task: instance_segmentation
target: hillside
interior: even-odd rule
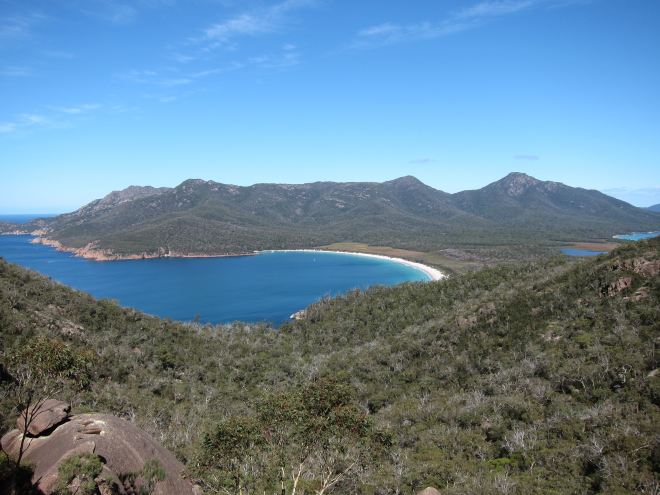
[[[348,242],[407,249],[427,253],[459,248],[466,252],[477,250],[480,256],[493,257],[488,251],[503,246],[517,246],[506,254],[525,251],[520,246],[551,245],[557,242],[608,238],[617,233],[660,228],[660,215],[609,197],[599,192],[570,187],[554,182],[542,182],[523,174],[514,173],[479,190],[450,194],[431,188],[413,177],[405,177],[382,183],[364,183],[258,184],[242,187],[201,180],[189,180],[172,189],[132,187],[97,200],[72,213],[34,222],[26,227],[42,232],[45,237],[86,256],[151,256],[201,254],[235,254],[267,249],[316,247],[341,242]]]
[[[656,204],[649,207],[647,209],[654,212],[660,212],[660,204]]]
[[[439,282],[373,289],[322,302],[310,308],[305,319],[274,329],[240,324],[222,327],[187,325],[149,317],[75,291],[0,260],[0,357],[4,394],[0,394],[0,414],[3,433],[16,415],[12,380],[22,369],[42,366],[46,355],[63,379],[59,396],[72,404],[75,415],[96,410],[132,420],[175,452],[186,465],[190,476],[212,491],[240,486],[245,494],[278,491],[280,466],[284,466],[289,494],[295,473],[300,473],[299,488],[317,494],[327,474],[342,476],[327,493],[410,494],[428,485],[438,486],[443,494],[652,493],[657,489],[660,411],[657,340],[660,335],[660,238],[626,245],[606,256],[578,261],[559,258],[531,264],[487,269]],[[68,385],[82,367],[87,371],[88,387]]]

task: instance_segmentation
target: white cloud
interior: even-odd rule
[[[135,83],[155,87],[166,88],[171,91],[177,88],[190,86],[197,82],[210,77],[253,68],[268,70],[275,70],[288,68],[297,65],[301,62],[301,55],[296,45],[287,43],[280,46],[278,50],[251,56],[229,62],[221,66],[213,66],[195,71],[183,71],[177,68],[169,67],[160,72],[152,70],[132,70],[116,76],[122,79]],[[147,95],[147,97],[166,103],[179,99],[178,96],[168,94],[164,96]]]
[[[4,38],[5,39],[20,38],[28,36],[31,32],[34,26],[47,18],[42,13],[32,12],[34,13],[18,14],[0,18],[0,39]]]
[[[7,122],[5,123],[0,123],[0,134],[4,134],[11,133],[15,131],[17,127],[16,123],[12,122]]]
[[[267,17],[256,16],[249,14],[243,14],[239,16],[220,23],[215,24],[204,30],[205,37],[218,43],[225,43],[233,38],[237,36],[254,35],[269,32],[273,29],[273,25],[272,20]]]
[[[0,76],[9,77],[27,77],[33,74],[31,68],[23,66],[10,66],[0,69]]]
[[[453,12],[443,19],[433,22],[427,21],[409,24],[399,24],[388,22],[368,27],[359,31],[351,46],[355,48],[369,48],[406,42],[441,38],[475,28],[494,18],[506,16],[541,7],[550,8],[564,7],[584,2],[584,0],[486,0]]]
[[[501,0],[499,1],[484,1],[462,10],[456,13],[456,18],[480,18],[500,16],[516,13],[531,8],[543,2],[536,0]]]
[[[88,104],[83,104],[75,106],[65,107],[50,107],[54,110],[58,112],[67,114],[72,115],[76,115],[86,113],[95,110],[100,109],[101,105],[97,103],[90,103]]]
[[[44,126],[50,123],[49,119],[42,115],[38,114],[25,113],[17,116],[15,120],[11,122],[0,123],[0,134],[9,134],[34,127],[40,126]]]
[[[19,114],[11,121],[0,123],[0,134],[22,134],[28,131],[36,129],[53,129],[70,127],[73,123],[83,115],[94,111],[103,108],[101,104],[95,103],[88,103],[72,106],[46,106],[43,113],[23,113]]]
[[[430,39],[446,36],[469,28],[465,23],[443,21],[437,24],[433,24],[429,22],[423,22],[415,24],[403,25],[399,25],[391,23],[385,23],[367,28],[360,31],[354,46],[359,48],[364,47],[383,46],[408,41]]]
[[[177,0],[78,0],[80,10],[85,14],[111,24],[122,25],[129,24],[135,21],[144,10],[151,10],[160,8],[173,6]]]
[[[239,14],[231,18],[214,24],[204,29],[202,39],[194,40],[207,43],[207,48],[210,49],[228,45],[237,38],[244,37],[252,37],[275,32],[281,29],[286,22],[288,14],[295,10],[313,6],[317,4],[318,0],[286,0],[270,7]]]
[[[38,125],[42,125],[49,121],[48,119],[42,115],[36,114],[21,114],[19,117],[19,121],[25,125],[29,126]]]

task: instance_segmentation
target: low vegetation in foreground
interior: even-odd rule
[[[660,486],[660,389],[657,346],[660,335],[660,239],[629,244],[606,255],[588,260],[552,259],[524,265],[487,269],[438,282],[374,288],[310,306],[304,319],[273,329],[266,325],[199,326],[152,318],[109,301],[99,301],[5,262],[0,262],[0,336],[3,391],[0,402],[3,433],[13,424],[20,408],[20,386],[27,370],[38,371],[43,383],[57,388],[60,399],[71,402],[74,412],[107,412],[132,420],[174,452],[187,466],[187,474],[209,493],[279,493],[282,483],[287,493],[412,494],[431,484],[445,494],[658,493]],[[0,453],[0,476],[8,476],[8,462]]]

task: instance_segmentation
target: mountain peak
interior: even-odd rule
[[[394,185],[407,186],[425,186],[425,184],[421,181],[415,177],[411,175],[406,175],[408,176],[403,176],[386,182]]]
[[[509,196],[518,196],[522,194],[530,188],[542,184],[542,181],[524,173],[518,172],[512,172],[493,184],[503,188]]]
[[[499,182],[513,182],[520,183],[537,184],[543,182],[525,173],[519,172],[511,172]]]
[[[179,189],[177,188],[182,188],[198,186],[209,185],[213,183],[213,181],[207,181],[203,179],[192,179],[192,178],[184,181],[175,188]]]

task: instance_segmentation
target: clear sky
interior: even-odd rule
[[[110,191],[132,185],[173,186],[190,177],[244,185],[257,182],[380,181],[411,174],[434,187],[450,192],[481,187],[515,170],[577,186],[605,190],[643,206],[660,202],[660,2],[656,0],[262,0],[0,0],[0,213],[69,211]]]

